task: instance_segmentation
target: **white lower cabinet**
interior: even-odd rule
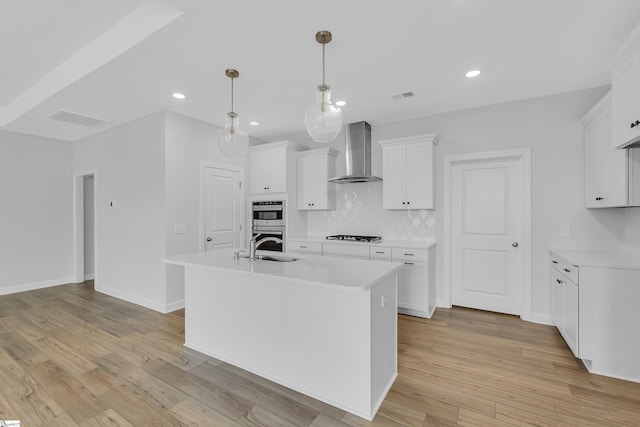
[[[322,243],[314,242],[309,242],[305,240],[286,240],[286,252],[311,253],[311,254],[322,255]]]
[[[553,322],[576,357],[579,357],[579,335],[578,326],[579,306],[578,267],[570,264],[558,257],[552,255],[551,260],[552,312]]]
[[[369,259],[369,247],[362,245],[352,245],[340,244],[324,243],[322,251],[323,255],[328,256],[337,256],[344,257],[365,259]]]
[[[405,263],[398,274],[398,287],[397,292],[398,310],[400,313],[430,318],[435,310],[435,277],[434,273],[435,257],[433,246],[428,249],[392,248],[392,261]]]
[[[435,268],[435,244],[425,248],[390,247],[373,244],[315,242],[303,239],[292,239],[287,241],[287,252],[310,253],[320,255],[367,259],[378,261],[390,261],[404,263],[403,267],[398,271],[397,290],[397,304],[399,313],[428,318],[432,316],[436,307]]]
[[[551,276],[552,318],[553,322],[576,357],[581,359],[589,372],[636,382],[640,382],[640,341],[638,330],[640,323],[640,311],[637,307],[640,296],[640,261],[636,255],[626,258],[622,255],[603,252],[595,253],[574,251],[560,255],[551,251]]]

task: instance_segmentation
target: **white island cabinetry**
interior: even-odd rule
[[[185,346],[216,358],[369,420],[373,418],[397,376],[396,272],[401,264],[307,255],[294,262],[250,261],[246,258],[234,259],[231,249],[172,257],[163,261],[185,266]]]

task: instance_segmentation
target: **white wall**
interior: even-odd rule
[[[207,123],[168,111],[166,115],[166,137],[165,176],[166,190],[165,194],[166,218],[165,227],[167,256],[197,252],[200,246],[200,200],[201,178],[200,174],[202,161],[225,165],[233,165],[246,171],[248,156],[237,159],[227,159],[222,153],[217,145],[216,132],[219,128]],[[167,300],[169,309],[180,307],[184,302],[184,272],[182,266],[166,265],[167,281]],[[187,224],[187,234],[174,234],[174,224]]]
[[[83,223],[84,227],[84,270],[85,280],[93,279],[94,275],[94,176],[86,176],[83,180],[83,205],[84,219]]]
[[[71,170],[72,148],[69,142],[46,138],[19,134],[0,130],[0,294],[9,293],[66,283],[72,281],[72,177]]]
[[[158,113],[84,139],[73,144],[73,170],[77,172],[94,169],[96,173],[97,219],[97,245],[96,262],[98,268],[95,285],[95,290],[163,312],[166,305],[166,293],[164,265],[160,262],[165,254],[165,202],[164,113]],[[115,207],[110,207],[109,202],[115,202]]]

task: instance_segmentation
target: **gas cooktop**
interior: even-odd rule
[[[326,240],[342,240],[347,241],[368,242],[377,242],[381,241],[381,236],[371,236],[349,235],[333,235],[331,236],[326,236]]]

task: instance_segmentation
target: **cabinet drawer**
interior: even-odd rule
[[[296,252],[304,252],[309,253],[322,254],[322,243],[315,242],[293,241],[287,241],[287,247],[286,249],[288,253],[289,251]]]
[[[579,284],[579,268],[567,262],[561,258],[554,254],[551,254],[551,261],[552,267],[563,275],[575,284]]]
[[[428,250],[422,249],[395,248],[394,248],[392,248],[392,257],[393,261],[413,261],[428,262]]]
[[[370,259],[375,260],[391,260],[392,256],[392,251],[390,247],[385,247],[369,246],[369,255]]]
[[[337,244],[333,243],[324,243],[322,251],[323,255],[332,256],[338,256],[355,257],[360,258],[369,259],[369,247],[362,245]]]

